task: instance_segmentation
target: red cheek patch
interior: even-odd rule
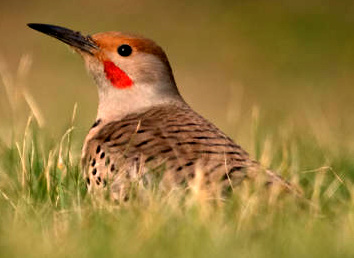
[[[125,72],[124,72],[112,62],[110,61],[105,61],[103,62],[104,66],[104,71],[106,75],[106,78],[111,81],[112,85],[117,88],[122,89],[128,88],[132,86],[133,82]]]

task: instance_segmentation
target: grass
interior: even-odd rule
[[[279,140],[262,134],[258,110],[253,111],[253,146],[257,158],[303,188],[307,202],[275,191],[268,191],[263,187],[252,187],[246,183],[235,190],[234,194],[228,199],[206,199],[202,190],[196,186],[189,189],[176,189],[167,194],[154,187],[137,186],[135,197],[120,205],[88,195],[79,169],[81,136],[75,132],[76,105],[68,127],[60,139],[49,137],[46,131],[45,122],[31,95],[18,85],[29,70],[30,57],[23,57],[18,74],[12,77],[6,70],[6,65],[2,63],[0,76],[8,93],[6,99],[11,105],[12,120],[9,127],[12,135],[0,143],[0,256],[7,257],[195,257],[353,257],[354,253],[354,186],[350,177],[343,176],[354,169],[354,163],[350,155],[342,155],[339,151],[333,152],[328,145],[315,144],[318,135],[312,134],[302,135],[301,131],[285,132]],[[27,106],[30,114],[24,127],[19,112],[20,106]],[[315,169],[303,170],[304,164]]]

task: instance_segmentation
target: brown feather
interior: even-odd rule
[[[241,182],[245,177],[250,176],[249,171],[253,173],[254,169],[261,169],[257,163],[251,160],[246,152],[212,124],[193,111],[186,105],[168,105],[155,107],[143,113],[129,115],[118,121],[112,121],[98,128],[95,134],[91,135],[86,141],[83,153],[83,164],[85,172],[90,181],[90,185],[102,187],[104,180],[112,183],[112,189],[126,187],[127,181],[139,177],[139,173],[146,173],[163,165],[164,169],[154,172],[160,173],[164,184],[169,186],[187,182],[194,177],[198,169],[203,172],[204,184],[219,183],[225,186],[232,186]]]

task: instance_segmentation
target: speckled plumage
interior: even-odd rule
[[[204,175],[203,179],[206,186],[211,184],[218,183],[226,187],[231,187],[237,185],[246,177],[253,177],[256,170],[262,170],[258,163],[251,160],[245,151],[211,123],[202,117],[185,104],[181,103],[180,105],[164,105],[155,107],[140,113],[131,114],[119,120],[109,122],[105,124],[100,123],[91,129],[95,131],[87,137],[83,150],[83,166],[89,189],[103,188],[109,183],[113,191],[117,193],[122,190],[122,186],[126,188],[132,178],[137,178],[148,171],[157,170],[152,173],[159,173],[162,179],[162,183],[169,186],[185,183],[194,178],[195,174],[198,168]],[[163,169],[155,170],[162,165]]]

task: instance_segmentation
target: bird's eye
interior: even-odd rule
[[[132,48],[128,45],[126,44],[122,44],[124,45],[119,46],[117,50],[118,54],[124,57],[125,57],[129,56],[132,52]]]

